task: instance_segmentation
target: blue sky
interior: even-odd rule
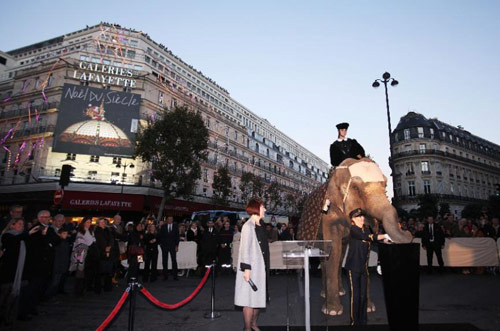
[[[146,32],[156,41],[165,45],[177,55],[228,90],[234,98],[327,162],[329,145],[336,137],[335,123],[346,121],[352,123],[348,135],[357,139],[389,175],[387,160],[389,155],[387,121],[383,88],[373,89],[371,83],[388,70],[400,83],[398,87],[390,89],[389,94],[393,129],[408,111],[415,111],[455,126],[461,125],[470,132],[500,145],[499,115],[500,95],[497,79],[500,75],[500,1],[427,0],[415,1],[216,1],[90,1],[80,2],[54,1],[8,1],[2,5],[2,19],[0,23],[0,49],[6,51],[54,37],[105,21]]]

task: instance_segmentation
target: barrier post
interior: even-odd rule
[[[135,306],[136,301],[137,289],[138,285],[139,285],[136,278],[135,277],[131,277],[129,285],[130,291],[129,312],[128,327],[128,331],[133,331],[134,329]]]
[[[212,280],[211,303],[211,310],[210,312],[205,314],[204,317],[207,319],[213,319],[221,317],[221,313],[215,312],[215,268],[216,262],[217,261],[213,260],[211,265],[210,265],[212,276],[211,274]]]

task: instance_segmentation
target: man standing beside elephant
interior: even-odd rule
[[[354,139],[346,138],[349,123],[344,122],[336,125],[336,127],[338,130],[338,139],[330,145],[330,153],[331,165],[336,168],[341,162],[348,158],[360,159],[365,157],[365,152],[362,146]]]

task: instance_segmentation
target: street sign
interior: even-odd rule
[[[54,200],[53,200],[55,205],[57,205],[61,203],[63,199],[64,193],[63,189],[59,188],[61,189],[57,189],[54,194]]]

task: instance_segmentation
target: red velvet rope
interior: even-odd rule
[[[196,296],[203,286],[208,278],[211,268],[208,268],[202,280],[195,290],[186,298],[183,300],[175,304],[167,304],[162,302],[157,299],[147,290],[143,287],[141,290],[141,293],[154,304],[159,307],[164,309],[168,309],[171,310],[176,309],[184,305],[190,301]]]
[[[105,320],[96,330],[97,331],[101,331],[105,329],[108,325],[111,322],[122,307],[127,298],[129,294],[129,289],[131,288],[127,288],[120,299],[115,307],[109,315]]]

